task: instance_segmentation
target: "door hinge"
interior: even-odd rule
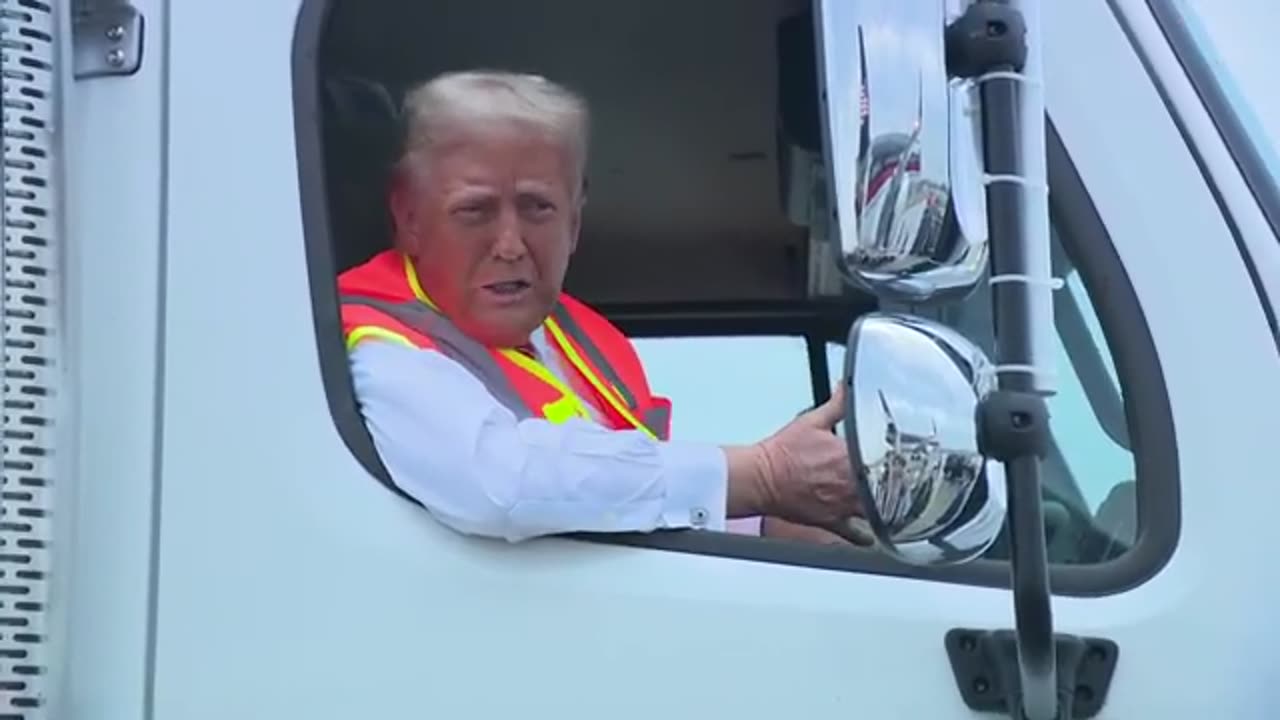
[[[129,3],[109,0],[88,0],[73,3],[72,34],[73,56],[73,75],[77,79],[132,75],[139,69],[142,60],[144,25],[142,14]]]
[[[1022,707],[1016,634],[1009,630],[953,629],[946,634],[945,644],[955,679],[965,704],[974,711],[1002,713],[1014,718],[1009,709]],[[1075,720],[1095,717],[1103,708],[1118,659],[1119,649],[1116,643],[1107,639],[1055,634],[1059,707],[1059,720]]]

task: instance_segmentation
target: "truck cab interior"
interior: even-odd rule
[[[389,226],[384,197],[388,166],[400,148],[399,101],[406,88],[444,70],[485,67],[535,72],[566,84],[588,98],[593,115],[588,198],[581,241],[565,289],[603,312],[637,342],[656,387],[675,400],[675,436],[752,440],[733,435],[775,428],[822,399],[839,376],[845,335],[856,316],[883,306],[874,296],[843,285],[823,258],[824,176],[812,12],[807,0],[652,0],[624,3],[572,0],[514,4],[497,0],[315,0],[326,6],[319,39],[305,92],[315,97],[320,158],[306,166],[319,170],[324,242],[308,245],[316,286],[317,326],[328,369],[346,368],[331,278],[389,246]],[[1051,404],[1056,442],[1043,474],[1050,561],[1062,565],[1097,565],[1122,555],[1138,537],[1134,460],[1128,448],[1123,396],[1089,300],[1098,273],[1077,272],[1072,260],[1072,223],[1055,221],[1055,274],[1068,280],[1057,296],[1059,394]],[[757,538],[690,539],[691,533],[661,533],[656,537],[602,540],[821,565],[872,567],[871,551],[854,548],[779,548],[786,542]],[[944,320],[993,352],[990,296],[984,283],[961,303],[910,311]],[[372,474],[389,484],[361,424],[349,386],[329,401],[344,438]],[[1070,174],[1051,130],[1051,176]],[[1006,565],[993,562],[992,582],[1008,582]],[[988,554],[992,561],[1008,556],[1003,539]],[[750,416],[761,395],[769,398],[758,419]],[[787,352],[748,350],[771,343]],[[701,389],[718,383],[722,390],[714,398]]]

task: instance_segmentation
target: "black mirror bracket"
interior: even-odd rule
[[[1026,27],[1020,11],[1000,0],[979,0],[967,7],[964,13],[945,29],[945,61],[948,73],[953,77],[975,79],[988,72],[1003,70],[1020,71],[1026,62],[1027,50],[1025,42]]]
[[[1056,682],[1057,720],[1091,719],[1103,709],[1118,659],[1119,645],[1108,639],[1052,633],[1046,563],[1028,562],[1027,554],[1044,553],[1043,524],[1023,524],[1017,514],[1010,512],[1011,547],[1015,548],[1013,578],[1018,631],[1002,630],[953,629],[946,634],[945,646],[960,695],[969,708],[979,712],[1000,713],[1023,720],[1022,672],[1044,672],[1045,666],[1053,667]],[[977,409],[978,444],[984,456],[1009,464],[1021,461],[1037,462],[1047,454],[1050,439],[1048,407],[1043,397],[1032,392],[996,390],[982,400]]]
[[[998,389],[981,399],[977,412],[978,446],[984,457],[1005,464],[1007,508],[1015,630],[975,631],[953,630],[945,640],[961,695],[971,708],[1002,710],[1017,720],[1070,720],[1101,708],[1117,655],[1115,643],[1054,634],[1039,468],[1049,444],[1048,409],[1031,371],[1036,365],[1033,347],[1032,290],[1025,281],[993,284],[992,301],[997,338],[995,355]],[[1020,85],[1028,54],[1026,23],[1019,9],[1002,0],[978,0],[945,29],[945,61],[949,76],[977,81],[980,95],[991,276],[1027,279],[1030,264],[1023,234],[1025,178],[1021,156]],[[1081,659],[1101,657],[1106,661],[1096,665],[1101,682],[1081,683],[1096,664]]]
[[[1020,677],[1016,634],[1008,630],[983,630],[960,628],[947,632],[945,643],[954,676],[965,704],[974,711],[1005,714],[1014,719],[1021,716],[1013,710],[1021,707]],[[1058,634],[1053,638],[1057,669],[1058,717],[1064,720],[1096,718],[1104,706],[1118,659],[1119,647],[1108,639]]]

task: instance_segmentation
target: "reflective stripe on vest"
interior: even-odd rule
[[[458,363],[483,382],[498,401],[520,419],[534,417],[531,412],[487,348],[467,336],[445,317],[420,302],[397,303],[356,296],[343,296],[339,299],[343,304],[368,306],[385,313],[405,325],[431,338],[438,351]],[[362,325],[352,330],[348,339],[349,348],[362,337],[386,337],[387,333],[395,335],[405,344],[417,348],[416,343],[393,331],[369,325]],[[564,407],[552,411],[558,416],[557,421],[561,422],[578,413],[564,413]],[[531,364],[537,362],[525,357]],[[535,375],[544,380],[535,370]]]
[[[389,302],[361,296],[340,296],[342,304],[367,306],[380,311],[431,338],[438,351],[461,365],[481,380],[499,402],[521,420],[534,416],[487,348],[466,335],[444,316],[422,302]],[[543,417],[552,422],[561,423],[573,417],[591,418],[582,399],[539,362],[515,350],[503,349],[501,353],[504,357],[558,391],[561,399],[543,406]],[[616,394],[590,371],[569,342],[563,329],[549,320],[548,330],[569,361],[587,380],[631,425],[653,437],[665,426],[664,408],[656,408],[651,419],[660,422],[651,426],[637,418],[616,395],[623,392],[620,382],[610,383],[618,388]],[[348,336],[348,349],[364,338],[386,339],[417,348],[412,340],[393,330],[371,325],[361,325],[351,330]],[[596,347],[579,334],[573,338],[584,351]],[[603,375],[607,364],[596,362]]]
[[[598,347],[581,328],[563,304],[557,304],[551,316],[554,322],[548,323],[548,329],[555,335],[562,327],[565,334],[574,338],[594,365],[605,377],[609,384],[621,397],[623,403],[628,407],[635,407],[636,399],[606,359]],[[556,339],[565,345],[564,338],[558,337]]]
[[[391,317],[405,328],[430,339],[439,351],[457,362],[482,381],[499,401],[521,419],[534,416],[490,350],[467,336],[440,312],[438,307],[421,286],[411,260],[404,256],[401,262],[405,280],[416,300],[385,300],[350,294],[340,295],[340,302],[345,305],[365,306]],[[568,361],[618,416],[631,426],[653,437],[666,438],[670,412],[669,401],[655,399],[652,407],[644,409],[643,418],[637,418],[631,409],[637,405],[635,395],[606,360],[605,356],[564,305],[559,303],[545,323],[549,337]],[[501,356],[559,393],[558,399],[542,406],[543,417],[552,422],[563,422],[573,417],[592,418],[581,398],[538,361],[516,350],[497,349]],[[389,340],[413,347],[420,346],[410,338],[391,329],[372,324],[360,324],[348,330],[347,340],[348,351],[366,337]],[[590,365],[578,354],[577,347],[591,360]]]

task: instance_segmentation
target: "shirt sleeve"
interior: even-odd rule
[[[495,399],[475,376],[443,354],[368,340],[355,347],[350,356],[354,386],[364,419],[391,479],[442,522],[460,532],[517,541],[538,536],[570,532],[622,532],[677,528],[724,529],[727,501],[727,462],[723,451],[715,445],[657,441],[638,431],[617,431],[579,418],[558,425],[539,418],[519,420]]]

